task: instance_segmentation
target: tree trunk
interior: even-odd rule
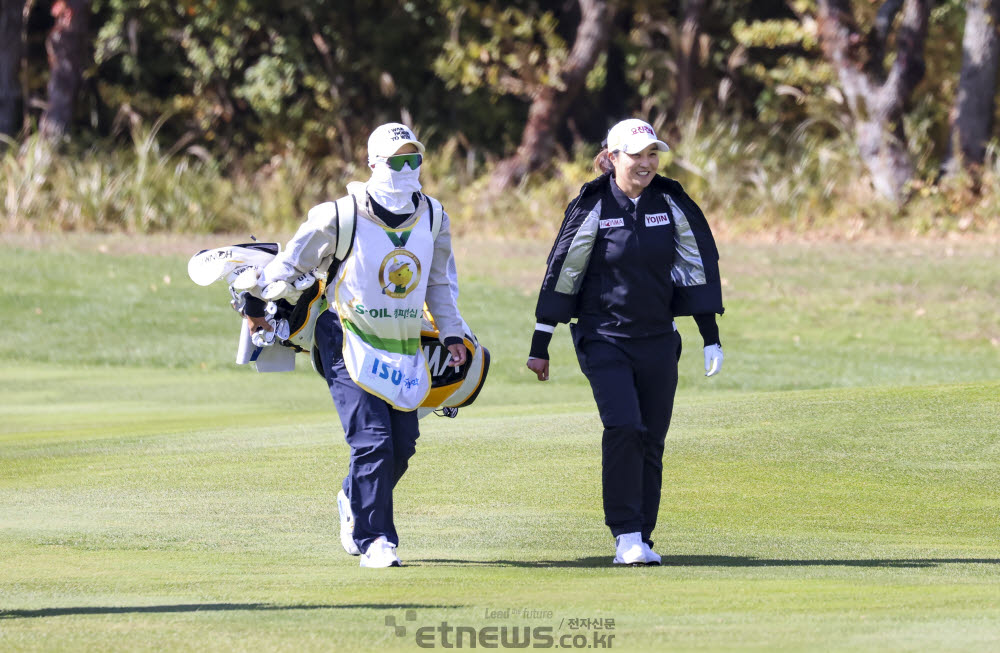
[[[601,91],[599,109],[601,119],[605,121],[612,119],[612,123],[625,118],[632,92],[627,80],[626,72],[628,67],[625,50],[613,39],[609,39],[606,51],[606,78],[604,87]],[[610,24],[611,33],[626,34],[632,30],[632,11],[618,9]],[[610,125],[602,123],[597,126],[596,132],[601,134],[602,139]]]
[[[858,29],[848,0],[819,0],[817,17],[821,48],[837,73],[854,121],[855,138],[863,162],[871,174],[874,187],[879,194],[899,204],[906,200],[908,183],[913,176],[914,166],[907,148],[903,124],[904,107],[925,72],[923,55],[932,0],[891,0],[884,5],[893,14],[901,9],[903,14],[896,32],[896,57],[891,69],[886,72],[883,55],[889,36],[887,31],[876,29],[865,35]],[[879,19],[886,20],[885,12],[879,12]]]
[[[0,134],[15,136],[20,130],[22,103],[22,93],[20,77],[20,71],[22,55],[22,35],[24,4],[23,0],[0,0]]]
[[[679,41],[676,95],[674,102],[674,117],[680,117],[689,107],[694,93],[698,54],[698,39],[702,29],[702,20],[707,2],[706,0],[684,0],[684,14]]]
[[[978,169],[984,161],[986,145],[992,133],[997,87],[997,76],[1000,63],[1000,0],[967,0],[966,5],[967,12],[963,40],[963,58],[951,134],[943,169],[946,174],[957,172],[959,165],[971,170]],[[956,146],[961,156],[956,156]]]
[[[50,72],[48,87],[48,102],[41,119],[41,133],[48,138],[57,140],[66,133],[71,123],[84,69],[86,65],[89,46],[88,30],[91,0],[55,0],[51,12],[56,21],[46,41]]]
[[[608,41],[610,17],[606,0],[579,0],[581,11],[581,19],[571,51],[559,74],[561,88],[547,85],[538,89],[534,96],[518,150],[513,156],[501,162],[491,178],[490,187],[495,192],[500,192],[518,182],[528,173],[539,169],[550,161],[555,147],[555,131],[558,125],[565,117],[570,104],[584,85],[587,76]]]

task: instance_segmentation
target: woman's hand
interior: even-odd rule
[[[546,381],[549,377],[549,359],[533,358],[529,358],[526,364],[529,369],[536,373],[536,375],[539,381]]]

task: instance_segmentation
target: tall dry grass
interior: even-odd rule
[[[86,231],[140,233],[174,232],[219,233],[266,231],[277,234],[293,231],[311,205],[340,196],[347,181],[368,177],[362,162],[310,161],[295,152],[280,154],[254,170],[226,168],[198,147],[177,154],[163,148],[158,138],[158,124],[133,128],[130,145],[77,151],[54,147],[39,139],[8,143],[0,159],[0,229],[10,232]],[[737,233],[772,230],[852,236],[869,231],[900,231],[913,234],[970,232],[996,234],[1000,231],[1000,157],[994,144],[977,181],[961,174],[937,183],[915,179],[911,201],[899,208],[877,198],[870,188],[845,125],[813,120],[786,134],[777,130],[762,134],[752,126],[707,120],[697,111],[681,124],[674,150],[662,158],[661,173],[678,179],[720,229]],[[558,229],[565,206],[594,174],[590,161],[596,152],[583,148],[573,155],[558,158],[547,173],[532,175],[515,188],[499,194],[489,190],[490,163],[475,163],[454,137],[429,150],[421,176],[426,191],[442,199],[458,234],[547,239]]]

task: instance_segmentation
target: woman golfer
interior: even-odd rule
[[[615,125],[608,134],[607,146],[594,160],[600,176],[585,185],[569,206],[549,257],[536,308],[537,321],[527,365],[543,381],[549,378],[548,347],[555,325],[577,319],[569,326],[581,369],[590,382],[604,428],[602,442],[602,478],[605,521],[616,541],[615,564],[660,564],[661,557],[652,548],[661,492],[663,451],[677,384],[681,341],[673,318],[693,315],[703,338],[706,376],[719,372],[723,357],[715,315],[723,312],[716,244],[702,212],[674,180],[657,175],[658,153],[669,149],[646,122],[630,118]]]

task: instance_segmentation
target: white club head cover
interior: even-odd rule
[[[201,286],[206,286],[218,280],[226,278],[229,284],[249,267],[262,268],[274,258],[274,254],[267,252],[239,246],[232,246],[201,251],[188,261],[188,273],[193,282]]]
[[[267,301],[272,302],[283,299],[293,304],[297,302],[303,293],[304,289],[299,289],[294,285],[283,280],[279,280],[268,284],[261,290],[261,297]]]
[[[285,297],[292,288],[285,280],[279,280],[268,284],[264,287],[261,294],[262,298],[268,301],[273,301]]]
[[[255,267],[249,266],[244,269],[230,282],[230,286],[238,292],[247,291],[257,287],[259,270]]]
[[[717,344],[704,347],[704,356],[706,377],[710,377],[718,373],[721,369],[724,358],[721,346]]]

